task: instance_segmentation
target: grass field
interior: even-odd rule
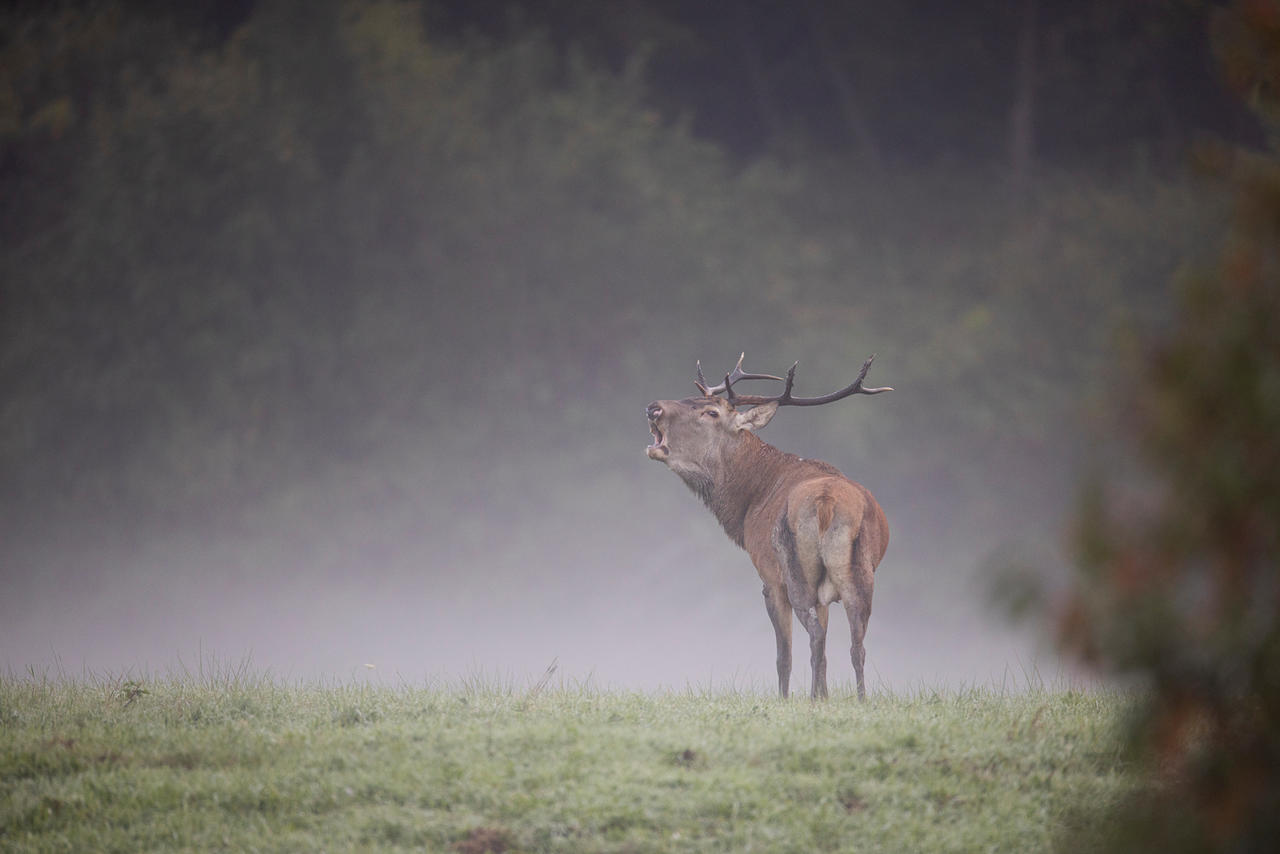
[[[368,684],[297,685],[239,671],[148,680],[0,677],[0,851],[321,851],[418,850],[447,852],[850,851],[932,852],[1035,851],[1051,847],[1057,826],[1081,804],[1117,798],[1131,781],[1112,745],[1125,701],[1110,693],[976,690],[872,696],[862,705],[842,690],[825,703],[732,691],[637,694],[541,684],[521,689],[469,683],[442,688]]]

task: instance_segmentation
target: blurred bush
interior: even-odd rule
[[[1122,406],[1149,473],[1141,484],[1104,482],[1087,489],[1077,517],[1078,577],[1056,620],[1060,645],[1084,661],[1134,681],[1143,689],[1126,742],[1131,757],[1146,773],[1146,786],[1122,804],[1102,806],[1064,837],[1063,850],[1273,851],[1280,834],[1280,253],[1280,163],[1275,149],[1263,155],[1206,145],[1201,162],[1233,189],[1235,201],[1230,229],[1215,270],[1182,277],[1176,322],[1148,353],[1139,385],[1125,392]],[[1280,3],[1251,1],[1221,11],[1215,25],[1216,48],[1229,80],[1266,119],[1276,114],[1280,61]]]

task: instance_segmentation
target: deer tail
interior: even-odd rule
[[[834,517],[835,507],[835,500],[830,494],[823,492],[817,497],[815,502],[817,512],[819,535],[825,534],[831,524]]]

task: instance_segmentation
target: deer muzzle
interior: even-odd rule
[[[646,449],[647,456],[651,459],[665,461],[669,455],[669,449],[665,442],[665,434],[658,422],[665,412],[659,403],[655,402],[648,406],[646,412],[649,422],[649,427],[653,440]]]

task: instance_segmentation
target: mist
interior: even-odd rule
[[[617,463],[637,483],[604,520],[585,531],[563,512],[538,521],[490,518],[495,548],[442,560],[439,553],[457,544],[437,536],[425,539],[354,518],[382,508],[317,511],[320,531],[278,529],[253,538],[186,533],[153,536],[124,555],[56,554],[43,561],[40,575],[9,582],[2,615],[5,664],[12,672],[164,675],[244,664],[292,679],[353,678],[453,684],[466,680],[522,685],[533,681],[553,664],[566,683],[634,689],[733,687],[765,691],[773,686],[773,640],[754,569],[692,495],[660,466]],[[1060,680],[1064,674],[1031,633],[1016,634],[987,603],[981,555],[936,537],[901,512],[893,515],[895,543],[880,570],[868,653],[870,682],[877,691],[992,684],[1017,687]],[[833,618],[829,641],[835,684],[850,680],[848,625]],[[913,554],[912,539],[929,542],[936,554]]]
[[[482,4],[302,4],[259,2],[159,16],[73,5],[67,16],[5,11],[3,74],[16,99],[4,144],[0,453],[0,667],[15,674],[159,674],[239,662],[286,678],[528,685],[553,666],[565,683],[642,690],[725,687],[773,691],[774,643],[755,570],[678,478],[645,457],[647,402],[692,394],[697,360],[714,377],[745,351],[749,370],[779,373],[799,359],[797,393],[819,394],[844,386],[873,351],[872,380],[897,391],[779,415],[761,436],[784,450],[830,462],[875,493],[891,525],[866,642],[871,691],[1049,684],[1078,679],[1049,650],[1046,627],[1012,625],[992,600],[1002,553],[1029,555],[1051,586],[1069,561],[1068,520],[1082,477],[1099,466],[1123,475],[1127,457],[1110,443],[1135,336],[1165,322],[1170,282],[1192,270],[1222,230],[1222,194],[1187,169],[1189,144],[1205,130],[1231,139],[1255,133],[1217,94],[1203,20],[1190,9],[1112,10],[1112,3],[1044,3],[1030,26],[999,4],[866,4],[861,22],[834,2],[791,14],[745,5],[732,56],[715,39],[728,24],[666,2],[636,3],[624,25],[573,3],[503,15]],[[827,645],[833,684],[851,683],[847,625],[833,617]],[[809,679],[799,652],[794,691]]]

